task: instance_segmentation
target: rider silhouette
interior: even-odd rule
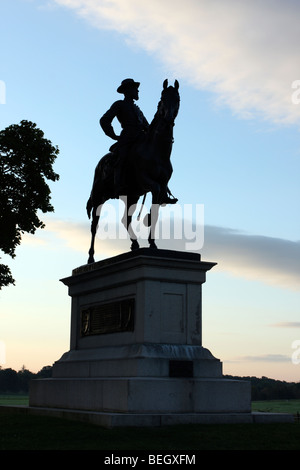
[[[145,134],[149,127],[149,124],[139,107],[133,102],[139,99],[139,87],[140,83],[129,78],[122,81],[121,85],[117,89],[118,93],[124,94],[124,99],[114,102],[110,108],[100,119],[100,124],[105,134],[118,142],[111,146],[109,150],[117,155],[114,171],[114,192],[115,198],[119,196],[125,188],[125,164],[131,147],[135,143]],[[162,203],[168,203],[175,204],[178,200],[172,196],[168,186],[162,196]],[[112,124],[112,120],[116,117],[121,124],[122,130],[120,136],[116,136]]]
[[[149,124],[143,114],[134,101],[139,99],[139,87],[140,83],[136,82],[132,79],[124,79],[116,92],[124,94],[124,100],[117,100],[106,113],[100,118],[100,124],[106,135],[117,141],[109,150],[117,154],[117,158],[114,175],[114,183],[116,195],[120,195],[124,184],[124,165],[131,146],[143,135],[148,128]],[[116,117],[121,124],[122,130],[120,136],[116,135],[112,126],[112,120]]]

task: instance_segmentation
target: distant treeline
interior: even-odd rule
[[[252,401],[269,400],[294,399],[300,399],[300,382],[289,382],[281,381],[265,377],[260,378],[254,377],[244,377],[228,376],[228,375],[224,377],[235,379],[243,380],[247,380],[251,382],[251,392]]]
[[[25,393],[25,394],[29,392],[29,384],[32,379],[45,378],[52,376],[52,366],[46,366],[42,368],[39,372],[33,373],[28,370],[23,366],[21,370],[17,372],[11,368],[3,369],[0,366],[0,393]]]
[[[239,377],[226,375],[225,377],[228,378],[240,380],[247,380],[251,382],[252,397],[252,401],[284,399],[300,399],[300,382],[289,382],[281,381],[264,377],[260,378],[252,377]],[[25,394],[29,392],[29,384],[32,379],[47,378],[52,376],[52,366],[46,366],[36,373],[32,373],[23,366],[19,372],[9,368],[7,369],[0,368],[0,393],[23,393]]]

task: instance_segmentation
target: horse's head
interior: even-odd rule
[[[168,86],[168,80],[166,79],[163,83],[163,89],[161,95],[161,99],[158,110],[160,115],[169,123],[173,123],[178,113],[179,109],[180,99],[178,90],[180,85],[176,79],[173,86]]]

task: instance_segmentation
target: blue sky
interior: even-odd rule
[[[128,0],[2,0],[0,8],[1,65],[0,70],[0,129],[24,119],[32,120],[61,151],[54,168],[60,175],[60,181],[50,185],[55,214],[42,215],[47,227],[33,236],[25,235],[15,260],[3,256],[2,261],[10,265],[17,284],[0,292],[0,341],[5,350],[2,366],[18,369],[24,365],[33,372],[53,362],[69,349],[70,303],[66,287],[58,280],[69,275],[73,268],[86,263],[89,244],[89,224],[85,211],[95,166],[112,142],[99,128],[99,118],[119,96],[115,91],[124,78],[131,77],[141,82],[139,105],[149,122],[154,115],[165,77],[171,83],[179,79],[181,104],[174,131],[175,140],[172,155],[174,171],[170,185],[173,192],[179,199],[180,207],[201,205],[204,209],[204,244],[200,251],[203,259],[219,263],[208,275],[203,290],[203,345],[222,361],[225,374],[266,376],[291,381],[300,381],[300,365],[292,362],[293,343],[300,339],[300,278],[299,195],[300,146],[299,142],[300,104],[292,100],[294,82],[299,79],[299,3],[294,1],[254,1],[250,2],[186,0],[142,1]],[[96,258],[101,259],[130,249],[126,240],[101,240],[97,237]],[[182,250],[180,241],[169,241],[167,246]],[[159,246],[166,247],[162,239]]]

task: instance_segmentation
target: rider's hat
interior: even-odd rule
[[[137,88],[139,87],[140,83],[138,82],[136,82],[132,79],[128,78],[128,79],[123,80],[120,86],[118,87],[117,92],[120,93],[124,93],[129,87],[134,86]]]

